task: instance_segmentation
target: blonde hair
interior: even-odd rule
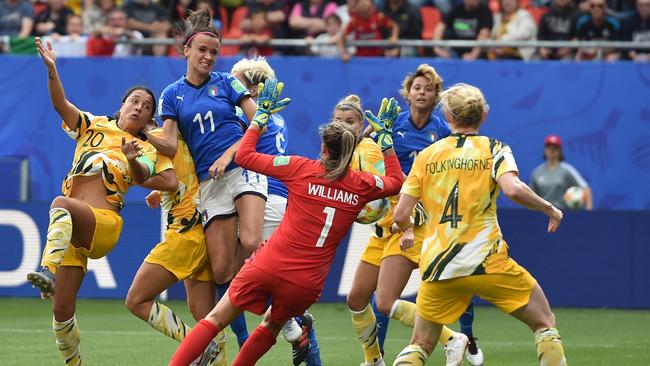
[[[239,73],[244,76],[251,85],[256,85],[268,79],[275,79],[275,73],[264,57],[260,56],[249,59],[247,58],[242,59],[233,65],[231,70],[231,74]]]
[[[329,180],[335,180],[339,179],[345,175],[351,162],[356,145],[356,136],[352,127],[346,123],[340,122],[331,122],[321,127],[320,132],[323,143],[327,149],[328,155],[326,159],[321,157],[320,161],[325,169],[326,173],[324,177]]]
[[[334,112],[339,111],[352,111],[356,112],[359,116],[360,119],[363,123],[364,115],[361,101],[359,95],[351,94],[340,100],[334,108]]]
[[[443,89],[443,80],[433,67],[427,64],[420,64],[416,69],[415,73],[407,74],[402,84],[402,88],[400,91],[401,96],[409,103],[408,99],[408,95],[414,81],[418,77],[424,77],[428,79],[433,87],[436,93],[436,98],[434,101],[434,106],[438,104],[440,95]]]
[[[466,127],[479,125],[483,120],[485,115],[489,109],[488,105],[481,90],[474,86],[463,83],[459,83],[441,93],[440,97],[441,99],[440,103],[444,111],[448,113],[452,118],[454,123]]]

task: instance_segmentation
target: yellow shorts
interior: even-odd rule
[[[440,324],[451,324],[458,320],[469,304],[473,294],[493,304],[506,313],[511,313],[527,304],[529,300],[531,293],[537,282],[527,270],[519,265],[513,259],[509,259],[501,272],[481,275],[468,276],[445,280],[421,283],[416,301],[417,313],[423,319]]]
[[[114,248],[118,241],[123,227],[123,221],[120,215],[116,212],[111,210],[94,208],[89,205],[95,217],[95,228],[92,241],[89,250],[85,248],[77,248],[70,245],[61,263],[62,266],[82,267],[85,273],[87,270],[87,264],[88,258],[95,259],[101,258],[105,256]]]
[[[421,249],[424,237],[425,230],[424,226],[414,227],[414,246],[403,252],[400,247],[400,242],[401,234],[394,234],[384,238],[379,238],[373,235],[369,239],[368,243],[361,256],[361,260],[365,262],[379,267],[382,259],[387,257],[399,255],[404,257],[416,264],[419,264]]]
[[[165,239],[154,247],[143,261],[148,263],[161,265],[180,280],[189,279],[200,281],[212,281],[213,277],[207,252],[207,246],[205,236],[203,230],[200,225],[197,225],[190,230],[181,234],[175,230],[167,230],[164,235]]]

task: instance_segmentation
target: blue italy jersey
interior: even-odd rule
[[[421,128],[417,128],[413,123],[410,116],[410,112],[406,111],[399,114],[396,122],[393,128],[393,138],[394,148],[403,172],[407,175],[410,173],[412,164],[419,153],[428,146],[437,141],[450,135],[451,132],[446,122],[435,113],[437,112],[432,112],[429,121]]]
[[[258,152],[271,155],[287,155],[288,139],[289,135],[285,123],[284,118],[278,114],[272,114],[271,120],[267,125],[267,130],[259,139],[256,148]],[[279,180],[273,177],[267,176],[268,184],[268,195],[272,194],[288,198],[288,191],[285,185]],[[248,127],[248,120],[241,109],[237,107],[237,113],[243,123]]]
[[[179,130],[187,144],[194,160],[199,181],[209,178],[208,168],[231,146],[243,137],[243,131],[236,113],[235,108],[245,96],[249,95],[248,91],[238,79],[228,73],[218,72],[211,72],[209,78],[200,85],[193,85],[184,77],[166,87],[161,96],[158,103],[158,113],[163,121],[167,119],[177,120]],[[237,166],[233,162],[226,168],[226,172]]]

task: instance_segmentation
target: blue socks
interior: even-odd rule
[[[389,320],[390,318],[386,315],[378,311],[376,303],[375,295],[373,294],[371,301],[371,305],[376,318],[376,322],[378,327],[378,337],[380,349],[382,356],[384,353],[384,342],[386,338],[388,328]]]
[[[240,349],[248,338],[249,334],[247,330],[246,321],[244,313],[242,313],[230,323],[231,329],[236,336]],[[225,295],[230,283],[230,282],[224,284],[217,284],[217,292],[221,298]]]
[[[462,333],[469,337],[469,338],[473,337],[473,330],[472,326],[474,318],[474,306],[473,301],[469,305],[465,311],[461,316],[459,320],[461,333]]]

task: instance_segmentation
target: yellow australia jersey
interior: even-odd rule
[[[423,281],[435,281],[471,275],[475,275],[498,272],[508,260],[508,247],[503,238],[498,224],[496,212],[496,201],[499,191],[497,180],[504,173],[518,171],[511,149],[500,141],[485,136],[453,134],[424,149],[415,160],[412,169],[400,192],[420,199],[428,216],[420,261],[420,269]]]
[[[363,138],[357,145],[353,154],[351,165],[352,170],[367,172],[380,176],[385,176],[385,169],[382,151],[380,147],[370,138]],[[392,208],[375,224],[377,225],[390,227],[392,224],[392,214],[393,208],[397,202],[397,196],[388,198]]]
[[[201,223],[200,217],[200,213],[197,208],[199,201],[199,184],[197,176],[195,172],[195,164],[186,143],[179,134],[177,150],[172,162],[179,184],[178,189],[174,192],[162,192],[161,207],[166,214],[167,229],[176,231],[182,233],[188,231],[197,225]],[[163,138],[163,133],[162,129],[156,129],[149,132],[155,136]]]
[[[70,137],[77,141],[71,170],[65,178],[62,187],[62,193],[66,196],[70,195],[72,188],[73,176],[91,176],[97,174],[101,174],[106,191],[106,198],[109,203],[121,209],[124,204],[123,196],[133,184],[126,157],[121,150],[122,137],[128,140],[135,138],[130,134],[120,129],[115,119],[107,116],[94,116],[87,112],[79,111],[79,117],[76,131],[71,131],[63,121],[62,127]],[[140,143],[142,155],[152,162],[156,161],[157,150],[149,143],[142,141]]]

